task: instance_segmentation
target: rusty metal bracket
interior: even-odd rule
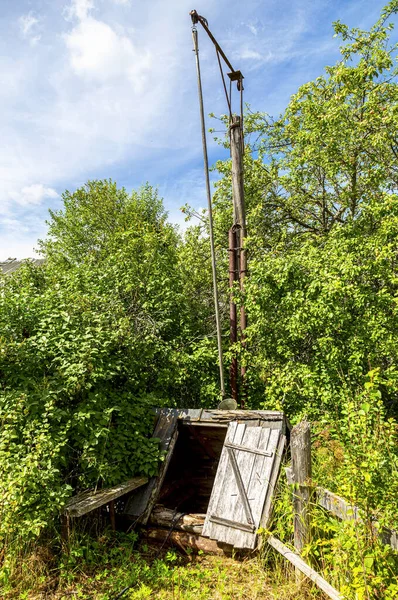
[[[237,70],[227,74],[231,81],[236,81],[237,83],[237,87],[239,91],[243,90],[243,81],[244,77],[240,70]]]

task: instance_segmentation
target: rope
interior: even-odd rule
[[[223,85],[229,111],[230,119],[232,122],[232,116],[231,99],[228,95],[226,84],[221,62],[219,52],[216,46],[216,53],[220,70]],[[231,85],[230,87],[230,92],[231,90]]]

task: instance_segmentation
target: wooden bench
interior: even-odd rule
[[[104,505],[109,505],[109,512],[112,529],[115,530],[115,518],[114,501],[120,497],[148,483],[148,477],[135,477],[125,482],[112,487],[98,490],[87,490],[72,497],[64,508],[61,518],[62,522],[62,536],[65,541],[69,538],[70,530],[70,519],[80,517]]]

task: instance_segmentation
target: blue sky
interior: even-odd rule
[[[210,27],[234,66],[245,74],[245,99],[253,109],[276,115],[281,112],[299,85],[320,75],[324,66],[337,61],[339,41],[333,37],[331,22],[338,19],[352,26],[367,28],[375,21],[385,2],[377,0],[205,0],[195,5],[187,0],[1,0],[0,34],[0,260],[32,256],[37,239],[45,235],[48,209],[61,208],[61,192],[66,189],[72,190],[92,178],[112,178],[129,189],[148,181],[160,188],[171,222],[184,223],[179,208],[187,202],[197,208],[205,205],[205,200],[194,59],[189,11],[194,8],[208,19]],[[206,112],[225,113],[226,109],[214,50],[204,32],[199,31]],[[210,158],[212,162],[223,155],[223,151],[210,140]]]

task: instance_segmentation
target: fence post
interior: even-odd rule
[[[311,468],[311,448],[310,423],[306,421],[302,421],[292,429],[290,442],[291,446],[292,466],[294,481],[294,546],[300,555],[304,545],[310,540],[310,515],[311,485],[310,487],[312,473]]]

